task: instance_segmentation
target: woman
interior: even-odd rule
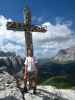
[[[33,93],[36,94],[36,90],[37,80],[37,61],[33,56],[32,58],[32,53],[30,48],[28,51],[28,55],[25,60],[25,64],[24,62],[25,66],[25,70],[24,77],[24,83],[25,87],[24,85],[24,91],[27,92],[27,81],[29,81],[29,87],[33,89]]]

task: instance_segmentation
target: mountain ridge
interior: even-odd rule
[[[63,64],[75,62],[75,47],[70,47],[72,48],[61,49],[55,56],[51,58],[51,61],[55,63]]]

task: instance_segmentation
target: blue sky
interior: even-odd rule
[[[48,30],[43,36],[43,34],[39,35],[34,33],[33,35],[33,39],[35,51],[37,55],[41,55],[43,58],[45,52],[46,53],[48,54],[47,57],[50,53],[50,57],[53,53],[54,55],[58,50],[73,46],[75,46],[75,0],[28,0],[30,8],[31,8],[32,14],[32,22],[33,24],[46,25]],[[5,46],[4,48],[0,42],[0,49],[1,47],[2,46],[2,51],[3,50],[10,46],[12,51],[16,48],[16,52],[17,51],[20,52],[24,51],[24,47],[23,47],[25,42],[24,41],[24,35],[21,35],[21,33],[18,35],[19,32],[14,33],[16,32],[8,31],[6,29],[6,22],[10,19],[16,21],[23,22],[23,12],[25,5],[25,0],[0,0],[0,39],[1,39],[0,41],[5,41],[4,40],[6,41],[6,43],[4,42],[4,46]],[[13,33],[11,36],[10,33]],[[6,33],[6,35],[4,34]],[[65,42],[65,46],[64,44]],[[16,46],[15,48],[15,44]],[[5,35],[5,38],[4,36]],[[13,49],[12,48],[13,46]],[[44,52],[41,52],[42,51]]]
[[[75,24],[75,0],[29,0],[29,4],[31,8],[32,12],[32,16],[41,17],[43,17],[43,22],[46,21],[52,21],[54,24],[54,20],[56,17],[60,17],[64,19],[65,20],[72,20],[73,22],[73,24]],[[25,4],[25,0],[5,0],[7,1],[3,0],[0,0],[0,14],[13,19],[14,20],[23,21],[23,11]],[[74,27],[75,25],[73,26]]]

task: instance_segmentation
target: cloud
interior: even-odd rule
[[[49,30],[45,33],[35,33],[34,31],[33,36],[33,38],[35,45],[34,47],[38,47],[37,51],[40,47],[41,48],[43,49],[41,50],[45,57],[51,56],[53,53],[53,55],[59,51],[60,49],[64,49],[70,47],[75,46],[75,39],[73,35],[73,30],[71,29],[72,23],[71,21],[66,21],[61,23],[60,20],[58,23],[57,21],[55,25],[53,25],[53,24],[49,22],[46,22],[42,25],[47,26],[47,30]],[[37,43],[35,43],[36,40]]]
[[[44,23],[43,26],[47,26],[47,32],[46,33],[41,33],[39,34],[39,33],[36,34],[36,33],[33,34],[34,37],[36,37],[37,40],[38,40],[38,37],[40,36],[39,40],[44,40],[44,39],[69,38],[71,36],[72,30],[70,29],[69,28],[68,25],[65,24],[62,24],[62,25],[60,24],[53,25],[49,22]],[[40,34],[42,34],[40,35]],[[38,35],[39,35],[39,36]]]
[[[34,31],[33,35],[33,39],[35,43],[35,39],[37,43],[45,45],[45,47],[48,46],[50,47],[52,43],[52,46],[54,43],[54,45],[58,43],[59,42],[65,42],[71,39],[72,37],[72,31],[68,26],[67,24],[58,24],[58,23],[55,25],[54,25],[49,22],[47,22],[42,25],[47,26],[47,30],[49,30],[45,33],[35,33]],[[47,46],[47,44],[48,44],[48,45]]]
[[[6,24],[7,24],[7,22],[12,21],[11,19],[8,19],[5,17],[4,16],[0,16],[0,50],[3,50],[3,51],[11,51],[11,52],[13,51],[13,52],[16,52],[17,54],[18,50],[20,49],[18,48],[20,46],[21,48],[24,48],[25,45],[24,43],[25,43],[25,39],[24,39],[24,32],[12,31],[12,30],[7,30]],[[18,46],[18,47],[17,47]]]
[[[46,26],[47,28],[47,32],[45,33],[34,32],[32,33],[33,39],[34,55],[41,57],[50,57],[55,54],[57,53],[57,51],[63,48],[63,49],[68,47],[75,46],[75,39],[72,33],[73,33],[73,31],[70,27],[72,26],[72,22],[70,21],[65,21],[65,23],[62,19],[62,23],[60,19],[58,19],[57,18],[56,23],[55,25],[50,22],[46,22],[42,24],[42,26]],[[26,51],[25,44],[24,32],[15,31],[9,30],[7,30],[6,25],[6,24],[8,21],[12,21],[13,20],[9,18],[8,20],[6,17],[2,16],[0,16],[0,50],[7,51],[12,51],[16,52],[16,53],[21,55],[25,55],[25,49]]]

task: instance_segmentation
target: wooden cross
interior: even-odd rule
[[[33,48],[32,37],[32,33],[30,32],[46,32],[46,30],[47,32],[46,27],[36,25],[32,25],[31,22],[31,18],[32,20],[31,16],[31,12],[29,7],[27,6],[24,10],[24,23],[14,22],[7,22],[7,28],[8,30],[21,31],[25,31],[25,36],[26,48],[27,54],[26,54],[28,57],[28,48],[29,50],[31,47],[32,55],[33,57]]]

